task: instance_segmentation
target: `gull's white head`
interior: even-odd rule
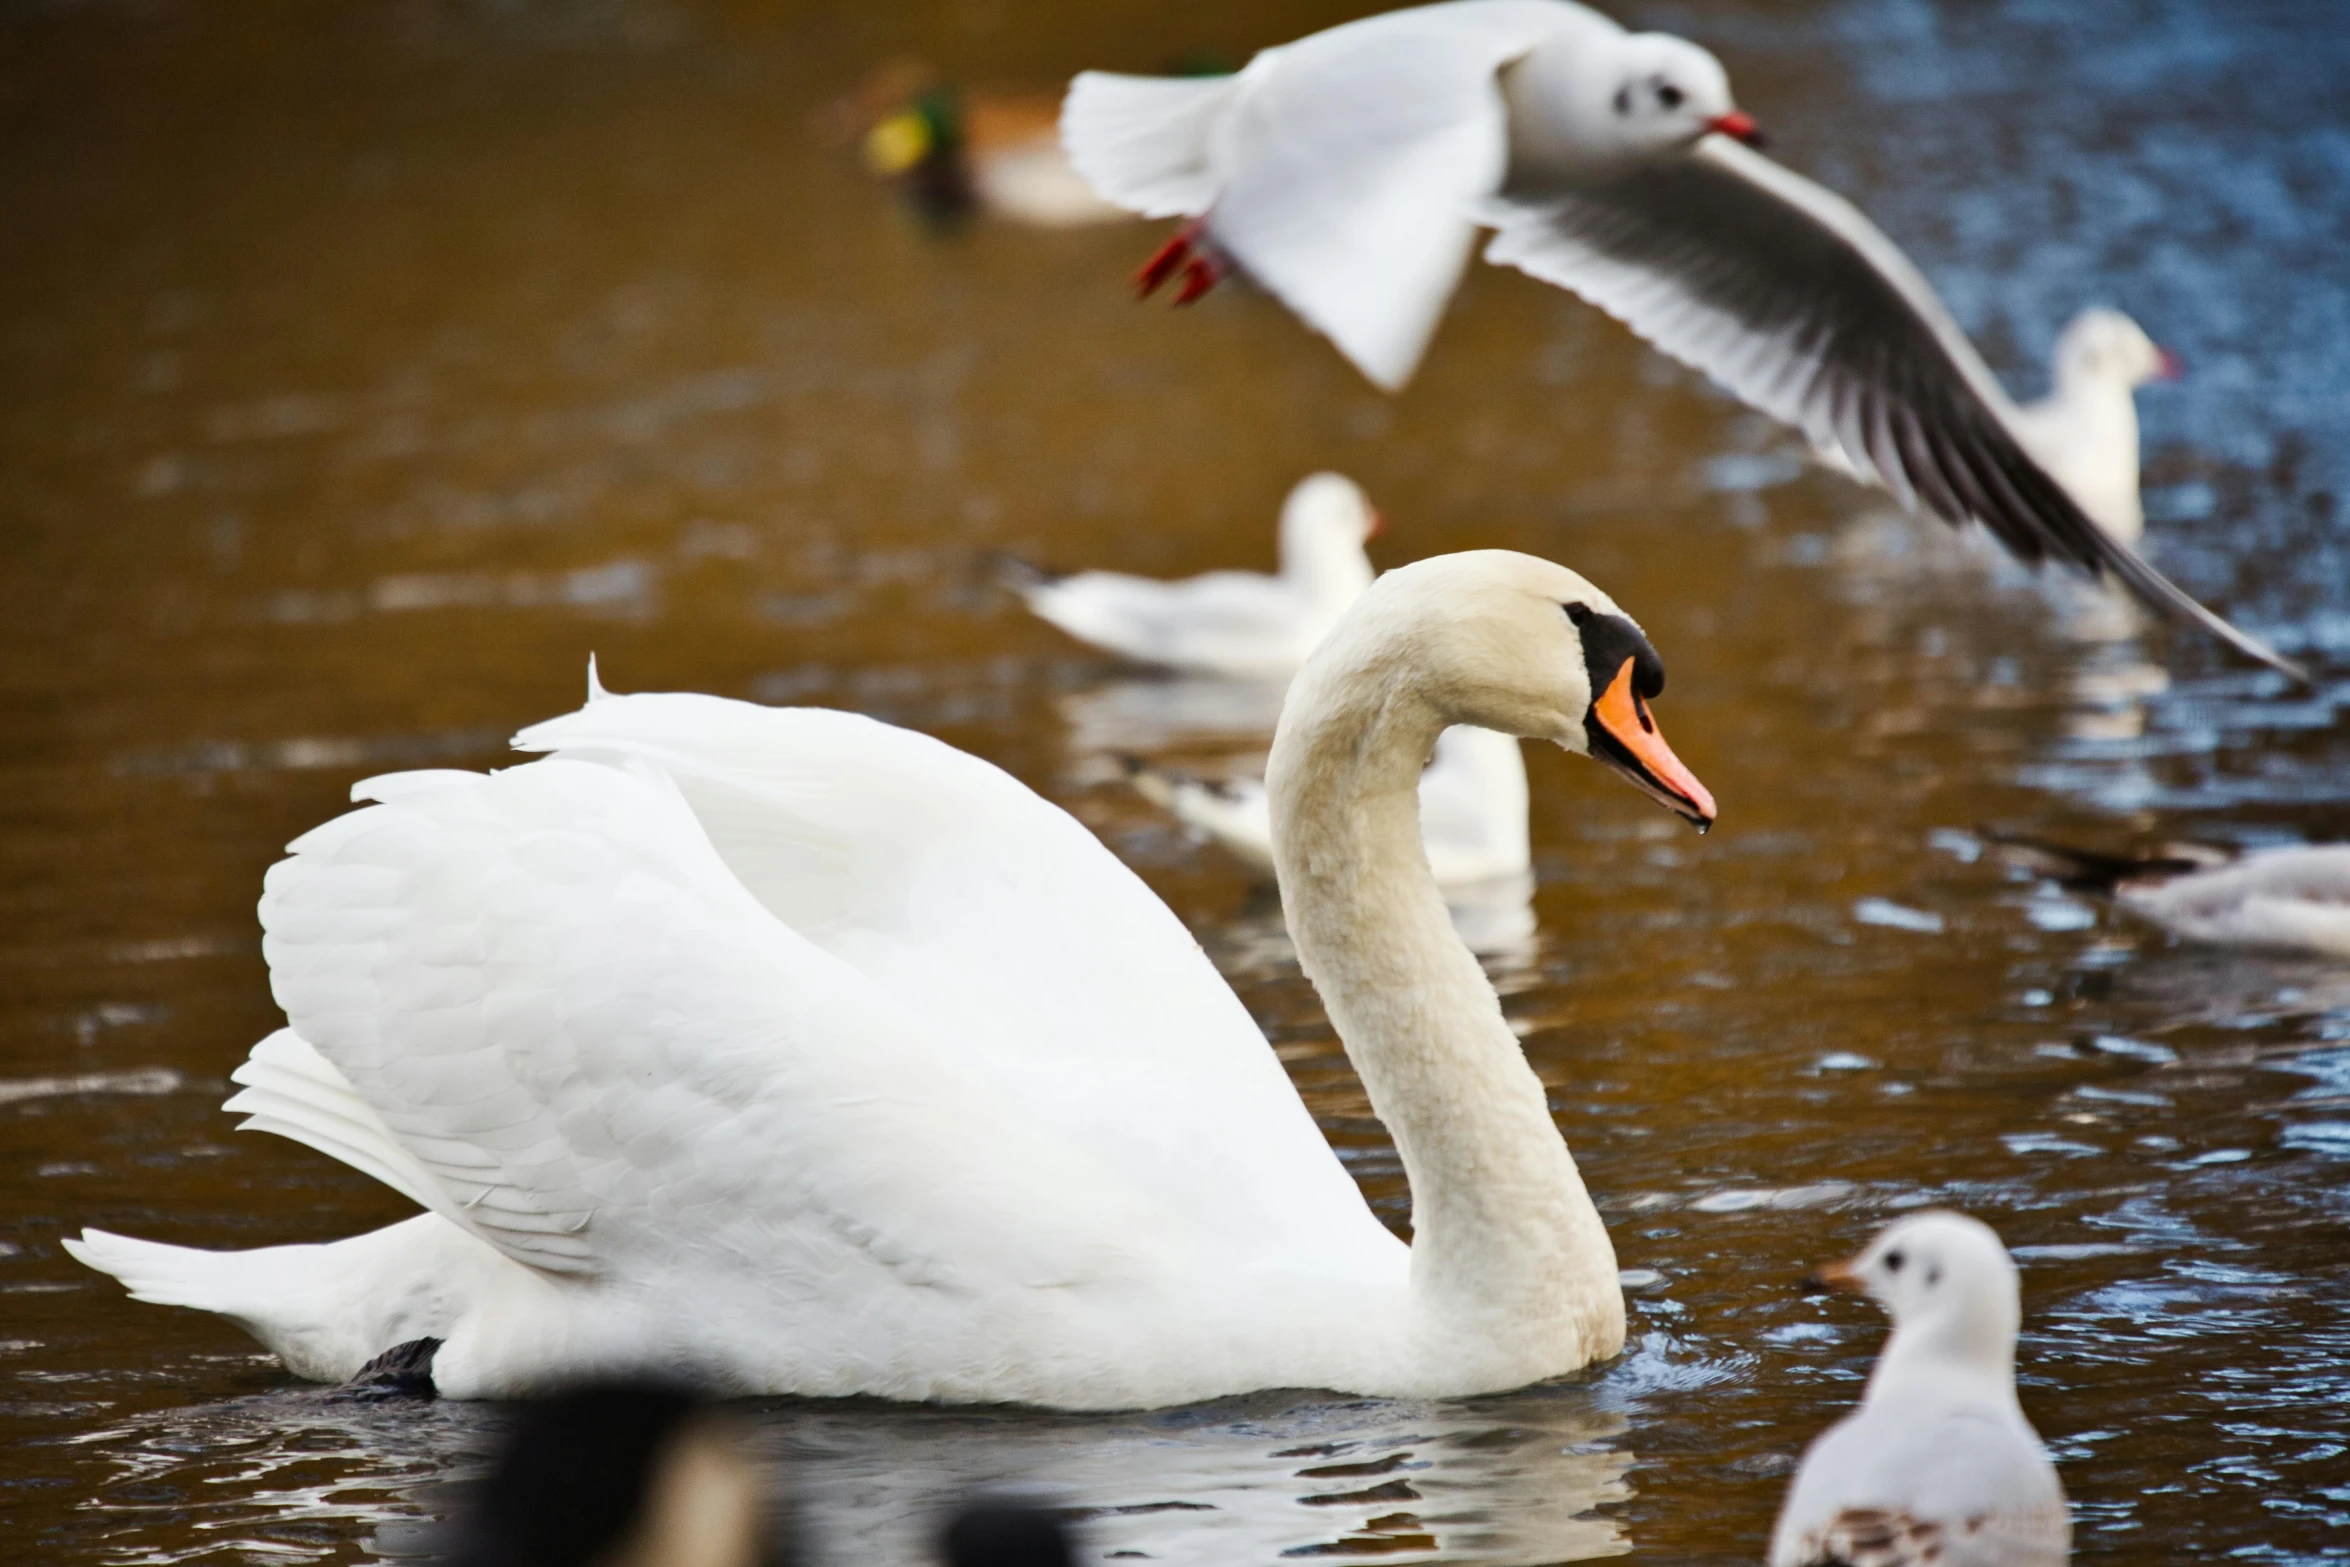
[[[1467,724],[1525,738],[1545,739],[1602,762],[1703,831],[1717,815],[1713,796],[1668,747],[1648,705],[1664,688],[1664,665],[1643,632],[1604,592],[1565,567],[1514,551],[1484,550],[1432,557],[1387,573],[1365,594],[1313,657],[1292,695],[1299,702],[1309,684],[1335,679],[1384,685],[1430,704],[1444,725]]]
[[[1317,472],[1296,483],[1284,503],[1280,520],[1280,534],[1283,547],[1325,548],[1334,546],[1357,550],[1384,529],[1383,519],[1355,481],[1334,472]]]
[[[1830,1287],[1868,1294],[1887,1308],[1895,1330],[1879,1369],[1903,1360],[1957,1361],[1991,1371],[2011,1368],[2020,1318],[2018,1277],[2012,1259],[1996,1233],[1982,1221],[1948,1210],[1930,1210],[1903,1218],[1883,1229],[1856,1258],[1819,1268],[1815,1278]]]
[[[1581,35],[1533,50],[1507,73],[1503,87],[1511,109],[1513,160],[1528,172],[1596,172],[1688,150],[1707,134],[1723,134],[1753,146],[1762,145],[1762,134],[1752,118],[1736,108],[1723,66],[1709,51],[1683,38],[1664,33],[1641,33],[1596,40]]]
[[[1310,475],[1294,486],[1282,508],[1279,529],[1281,567],[1285,576],[1301,584],[1333,616],[1369,586],[1373,573],[1363,545],[1383,529],[1383,519],[1356,483],[1338,473],[1322,472]]]
[[[2080,312],[2059,335],[2054,354],[2054,374],[2059,386],[2098,384],[2133,389],[2150,381],[2178,379],[2183,369],[2177,357],[2154,343],[2136,322],[2121,311],[2093,306]]]

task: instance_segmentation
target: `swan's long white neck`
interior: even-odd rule
[[[1612,1246],[1483,970],[1455,934],[1423,856],[1416,817],[1420,771],[1448,718],[1417,688],[1410,658],[1357,615],[1337,631],[1291,689],[1267,767],[1277,871],[1292,938],[1379,1116],[1398,1144],[1413,1202],[1412,1298],[1416,1329],[1446,1353],[1473,1353],[1485,1345],[1566,1365],[1615,1353],[1623,1339],[1623,1305]]]

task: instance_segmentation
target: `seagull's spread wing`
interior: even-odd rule
[[[2102,531],[2024,449],[2011,422],[2015,410],[1922,276],[1872,223],[1842,198],[1726,138],[1710,135],[1688,155],[1604,183],[1566,187],[1516,181],[1481,214],[1499,229],[1486,257],[1568,289],[1605,309],[1662,350],[1719,381],[1741,399],[1842,453],[1858,471],[1950,522],[1979,521],[2027,563],[2056,557],[2091,573],[2110,573],[2150,607],[2208,630],[2255,658],[2305,680],[2297,666],[2205,608],[2123,543]]]
[[[1268,52],[1250,64],[1212,151],[1221,180],[1208,220],[1211,235],[1249,274],[1327,336],[1374,382],[1391,391],[1410,378],[1459,278],[1475,238],[1472,205],[1498,188],[1507,160],[1506,113],[1495,73],[1580,8],[1515,0],[1508,3],[1426,7],[1367,18]]]

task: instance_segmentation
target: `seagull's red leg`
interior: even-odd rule
[[[1178,307],[1189,305],[1210,291],[1229,271],[1229,263],[1212,250],[1204,247],[1194,252],[1183,268],[1183,282],[1172,303]]]
[[[1193,258],[1193,242],[1200,226],[1195,222],[1186,224],[1156,252],[1149,259],[1134,275],[1133,282],[1138,299],[1146,299],[1161,287]]]

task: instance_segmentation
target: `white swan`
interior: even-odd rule
[[[1532,864],[1528,830],[1528,782],[1518,739],[1471,726],[1456,726],[1440,735],[1419,786],[1419,828],[1433,877],[1442,891],[1483,887],[1524,874]],[[1136,761],[1129,764],[1129,779],[1140,792],[1198,833],[1264,875],[1274,871],[1270,805],[1264,784],[1249,778],[1210,780],[1174,774]]]
[[[1736,107],[1720,61],[1696,44],[1665,33],[1634,33],[1570,0],[1451,0],[1358,19],[1259,53],[1234,77],[1177,79],[1084,72],[1072,82],[1060,126],[1074,165],[1103,197],[1147,216],[1193,220],[1139,274],[1144,294],[1181,273],[1178,303],[1198,297],[1233,263],[1333,341],[1376,385],[1397,390],[1415,369],[1484,226],[1497,230],[1484,256],[1579,295],[1759,410],[1844,453],[1855,468],[1949,523],[1980,522],[2025,563],[2063,560],[2307,683],[2299,667],[2208,610],[2083,512],[2019,439],[2013,406],[1919,270],[1856,207],[1759,152],[1755,123]]]
[[[2177,358],[2154,343],[2132,318],[2110,308],[2092,307],[2079,313],[2059,335],[2052,357],[2051,391],[2047,397],[2018,408],[2015,417],[2018,436],[2041,465],[2071,493],[2091,519],[2117,539],[2134,544],[2145,531],[2140,490],[2140,433],[2133,393],[2151,381],[2177,379],[2181,372]]]
[[[2070,1524],[2065,1497],[2050,1459],[2017,1402],[2014,1361],[2020,1314],[2015,1266],[1996,1234],[1978,1221],[1953,1211],[1914,1214],[1889,1225],[1854,1259],[1819,1270],[1821,1282],[1866,1293],[1886,1305],[1894,1324],[1859,1406],[1809,1447],[1782,1506],[1768,1557],[1770,1567],[1865,1564],[1869,1567],[2061,1567],[2069,1551]]]
[[[1451,930],[1415,834],[1419,764],[1446,725],[1471,722],[1594,755],[1701,827],[1714,809],[1648,715],[1663,672],[1648,641],[1603,593],[1563,567],[1503,551],[1427,559],[1364,593],[1297,680],[1268,769],[1284,900],[1298,951],[1403,1159],[1414,1201],[1409,1249],[1373,1217],[1246,1012],[1178,920],[1080,824],[995,768],[931,739],[852,715],[679,696],[608,697],[520,736],[543,759],[499,773],[409,772],[360,786],[371,805],[313,830],[269,874],[261,909],[274,991],[292,1024],[255,1048],[230,1107],[383,1180],[430,1211],[335,1243],[212,1253],[86,1231],[71,1252],[148,1299],[225,1314],[309,1378],[346,1378],[397,1345],[450,1397],[502,1396],[594,1365],[655,1361],[739,1391],[1124,1408],[1283,1385],[1432,1397],[1516,1387],[1617,1352],[1625,1323],[1611,1244],[1486,979]]]
[[[2350,958],[2350,845],[2285,845],[2242,851],[2202,843],[2174,842],[2136,854],[2104,854],[2017,835],[1990,832],[1985,835],[2014,859],[2074,890],[2109,895],[2121,906],[2183,939],[2214,944],[2301,950]]]
[[[1316,473],[1297,483],[1284,503],[1279,522],[1279,571],[1274,575],[1226,569],[1172,582],[1106,571],[1056,575],[1017,565],[1008,582],[1035,614],[1077,639],[1137,662],[1174,670],[1244,678],[1288,680],[1375,576],[1363,545],[1381,529],[1380,517],[1354,482],[1336,473]]]

